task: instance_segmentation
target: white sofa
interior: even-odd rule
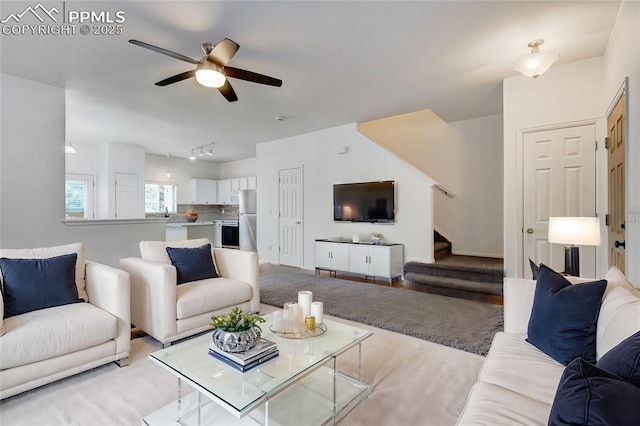
[[[556,390],[565,367],[532,345],[525,341],[527,329],[532,307],[536,281],[513,278],[506,278],[504,284],[504,332],[497,333],[479,375],[478,381],[473,387],[463,411],[458,420],[458,425],[547,425]],[[629,284],[619,270],[612,268],[607,275],[608,284],[601,307],[596,328],[596,359],[600,357],[627,337],[640,330],[640,292]]]
[[[74,374],[114,361],[121,366],[127,365],[130,346],[130,320],[129,277],[126,272],[104,265],[85,260],[83,244],[76,243],[63,246],[32,249],[0,250],[0,257],[13,258],[46,258],[73,253],[78,254],[75,274],[79,297],[84,298],[87,303],[76,303],[36,310],[2,319],[0,343],[0,400]],[[5,305],[0,293],[0,307]]]
[[[211,316],[229,312],[233,307],[238,306],[245,312],[260,312],[260,298],[258,278],[258,253],[231,249],[212,248],[212,255],[219,277],[184,283],[177,286],[177,272],[166,251],[166,247],[199,247],[210,242],[207,238],[179,241],[144,241],[140,243],[141,258],[128,258],[120,259],[119,267],[131,275],[131,319],[133,324],[166,346],[177,340],[211,329],[210,322]]]

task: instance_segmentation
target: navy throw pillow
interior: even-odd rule
[[[596,358],[596,326],[603,296],[608,282],[603,280],[573,285],[561,275],[541,263],[536,286],[532,310],[528,326],[528,332],[527,341],[565,366],[576,358],[580,357],[595,364]]]
[[[593,425],[638,426],[640,417],[640,388],[581,359],[576,359],[566,367],[560,380],[551,409],[548,426],[568,425]]]
[[[211,278],[215,278],[219,277],[213,262],[210,243],[200,247],[194,248],[177,248],[167,247],[166,249],[173,265],[177,271],[177,284]]]
[[[30,259],[0,258],[0,269],[3,279],[4,318],[46,308],[84,301],[78,298],[78,293],[75,281],[75,268],[78,254],[73,253],[44,259]]]
[[[604,354],[597,363],[597,367],[621,378],[640,388],[640,330],[638,332],[627,338]]]
[[[537,279],[537,276],[539,272],[539,266],[529,258],[529,262],[532,274],[532,279],[535,280]]]

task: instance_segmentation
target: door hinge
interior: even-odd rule
[[[605,217],[605,226],[609,226],[609,214],[606,214]]]
[[[595,151],[599,150],[598,149],[598,142],[596,139],[595,144]]]
[[[609,138],[607,137],[605,137],[605,148],[608,149],[609,147]]]

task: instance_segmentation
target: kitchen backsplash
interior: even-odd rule
[[[177,204],[177,214],[171,214],[167,222],[185,222],[184,213],[188,210],[192,210],[198,212],[198,217],[197,222],[220,220],[238,220],[238,205],[232,205],[184,204]],[[161,217],[162,215],[155,214],[153,215],[147,215],[147,217]]]

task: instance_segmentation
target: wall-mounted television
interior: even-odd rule
[[[334,202],[334,221],[362,222],[381,223],[391,223],[395,221],[395,181],[377,181],[370,182],[334,184],[333,198]]]

